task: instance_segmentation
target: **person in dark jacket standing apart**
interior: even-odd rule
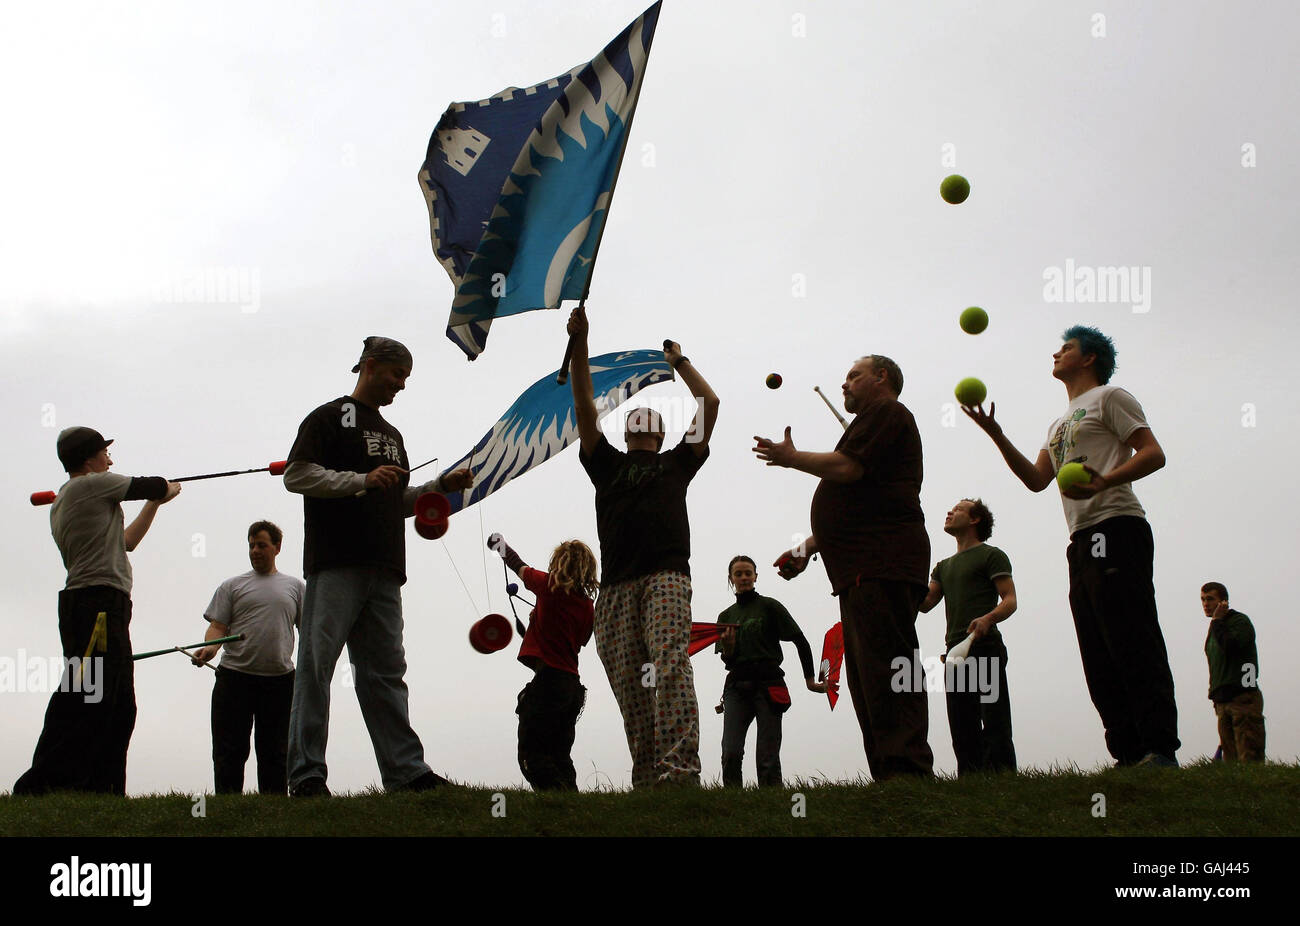
[[[1217,582],[1208,582],[1201,588],[1201,601],[1204,613],[1210,620],[1205,646],[1209,670],[1209,697],[1213,703],[1218,722],[1221,754],[1224,761],[1265,761],[1265,732],[1262,692],[1259,687],[1259,667],[1257,645],[1253,624],[1246,615],[1229,607],[1227,587]]]
[[[413,516],[416,498],[426,491],[458,491],[471,487],[473,479],[468,468],[449,472],[417,488],[409,486],[409,465],[401,434],[379,414],[404,388],[413,364],[411,353],[399,341],[369,336],[354,372],[359,374],[353,393],[320,406],[302,422],[283,477],[286,489],[304,496],[304,571],[306,586],[290,722],[288,783],[291,797],[328,796],[326,755],[330,685],[337,660],[346,644],[355,676],[355,689],[386,790],[428,790],[448,783],[424,762],[423,746],[409,723],[400,587],[405,583],[405,518]]]
[[[137,713],[129,624],[131,619],[133,574],[127,555],[143,540],[160,506],[176,496],[182,487],[161,477],[128,477],[108,472],[113,464],[107,447],[114,442],[89,427],[70,427],[59,434],[56,452],[69,478],[57,493],[50,512],[51,531],[68,573],[58,604],[59,628],[63,654],[69,665],[59,690],[52,695],[30,769],[14,785],[13,794],[40,794],[59,789],[91,791],[125,795],[127,753]],[[126,527],[121,501],[146,500],[139,514]]]
[[[1117,363],[1113,341],[1095,328],[1076,325],[1063,332],[1063,344],[1053,356],[1052,376],[1066,387],[1068,403],[1065,412],[1051,424],[1034,463],[1012,444],[995,419],[995,402],[990,408],[962,406],[964,412],[992,438],[1008,467],[1030,491],[1038,492],[1054,484],[1062,467],[1075,462],[1083,467],[1090,481],[1059,488],[1070,537],[1067,553],[1070,580],[1069,597],[1088,692],[1103,724],[1107,749],[1120,766],[1176,767],[1179,742],[1174,684],[1157,610],[1153,580],[1154,534],[1131,484],[1165,466],[1166,458],[1135,396],[1109,383]]]
[[[757,720],[756,759],[759,787],[782,785],[780,754],[783,714],[792,704],[780,664],[783,657],[781,641],[794,642],[808,690],[824,694],[827,684],[816,681],[813,654],[804,633],[781,603],[754,591],[758,572],[752,558],[738,554],[728,565],[728,582],[736,594],[736,602],[719,615],[718,624],[736,624],[723,630],[717,647],[728,670],[723,695],[722,777],[724,786],[742,787],[742,766],[746,736],[751,723]]]
[[[284,539],[281,529],[270,521],[257,521],[248,528],[249,559],[253,569],[220,583],[202,617],[208,622],[205,641],[242,634],[244,639],[227,644],[215,677],[211,707],[215,793],[242,793],[252,733],[256,745],[258,793],[284,796],[287,786],[287,741],[294,680],[294,632],[301,622],[304,580],[280,572],[275,565]],[[204,665],[216,656],[223,644],[210,644],[195,651],[191,658],[195,665]]]
[[[696,416],[682,441],[667,453],[658,453],[664,439],[663,421],[652,409],[638,408],[627,414],[625,431],[626,453],[614,449],[599,428],[588,356],[588,320],[582,307],[572,311],[567,327],[573,347],[571,385],[581,445],[579,459],[596,489],[596,515],[601,554],[602,586],[595,608],[594,633],[598,651],[621,711],[633,765],[633,788],[700,783],[698,704],[688,650],[691,620],[690,536],[686,502],[687,487],[709,455],[709,440],[718,414],[719,398],[675,342],[665,342],[664,357],[698,401]]]
[[[832,452],[799,451],[793,444],[789,426],[780,442],[756,436],[755,455],[770,466],[790,467],[821,478],[811,505],[812,536],[774,562],[789,578],[805,570],[812,554],[821,553],[834,594],[839,599],[849,688],[862,733],[870,774],[878,781],[905,774],[932,776],[933,754],[928,742],[928,708],[916,628],[918,608],[927,591],[930,549],[919,498],[923,473],[921,439],[912,413],[898,401],[903,385],[902,371],[891,358],[870,354],[853,364],[842,387],[845,410],[856,414]]]

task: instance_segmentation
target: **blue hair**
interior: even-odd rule
[[[1066,330],[1062,336],[1063,342],[1077,339],[1081,352],[1085,357],[1090,354],[1095,356],[1094,369],[1100,384],[1108,383],[1116,368],[1116,351],[1113,340],[1095,328],[1079,325],[1075,325]]]

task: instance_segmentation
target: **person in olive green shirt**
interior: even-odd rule
[[[1002,550],[984,542],[992,535],[993,516],[982,500],[962,499],[947,513],[944,529],[957,543],[957,554],[936,564],[920,612],[927,613],[944,599],[947,619],[945,642],[947,652],[973,634],[974,639],[965,662],[945,668],[946,705],[959,776],[976,772],[1016,770],[1006,669],[1007,651],[997,625],[1016,611],[1017,601],[1010,560]]]
[[[757,719],[756,757],[759,786],[782,786],[780,759],[781,715],[791,705],[780,664],[783,658],[781,641],[795,643],[808,690],[824,694],[827,684],[815,680],[813,656],[806,637],[783,605],[754,591],[756,568],[753,559],[743,555],[734,557],[728,567],[728,582],[736,594],[736,603],[719,614],[718,623],[737,625],[724,629],[717,647],[728,670],[723,697],[724,726],[722,746],[723,785],[742,787],[742,764],[745,740],[750,723]]]
[[[1200,597],[1204,613],[1210,620],[1205,646],[1209,670],[1209,695],[1216,713],[1223,761],[1265,761],[1265,734],[1262,693],[1258,686],[1259,668],[1255,631],[1249,617],[1229,607],[1227,588],[1219,582],[1209,582],[1202,586]]]

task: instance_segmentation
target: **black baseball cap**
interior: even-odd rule
[[[97,431],[91,428],[78,426],[65,429],[61,432],[57,440],[57,454],[66,472],[70,473],[78,469],[89,459],[113,443],[112,439],[107,440]]]

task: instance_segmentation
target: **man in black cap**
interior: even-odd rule
[[[422,743],[409,724],[400,586],[406,581],[404,519],[413,515],[416,497],[428,491],[460,491],[473,485],[472,473],[467,468],[449,472],[417,488],[409,486],[409,465],[401,434],[379,414],[403,390],[413,364],[411,353],[399,341],[369,336],[354,372],[360,373],[353,393],[320,406],[302,422],[283,477],[286,489],[304,496],[305,529],[304,556],[305,593],[289,732],[289,787],[292,797],[328,795],[326,754],[330,685],[337,661],[346,643],[353,671],[357,697],[379,764],[384,787],[389,790],[428,790],[447,783],[424,762]]]
[[[182,487],[161,477],[129,477],[110,473],[109,441],[92,428],[72,427],[59,433],[57,453],[70,478],[59,490],[50,511],[51,530],[69,575],[59,596],[58,613],[63,655],[70,665],[58,691],[51,698],[30,769],[14,785],[13,794],[40,794],[57,789],[85,790],[125,795],[126,756],[136,716],[130,631],[132,571],[126,554],[136,548],[150,527],[159,506],[175,497]],[[125,527],[121,501],[145,500],[145,505],[130,525]]]

